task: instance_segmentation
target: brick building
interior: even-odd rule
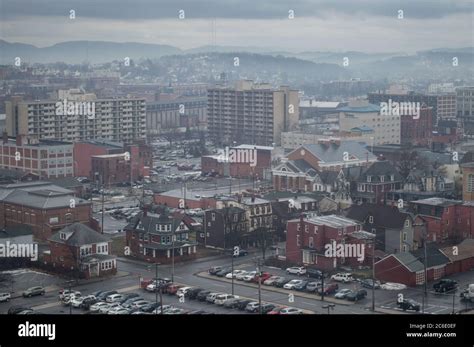
[[[47,240],[53,234],[66,226],[77,222],[86,224],[93,225],[91,202],[74,196],[73,192],[47,182],[38,181],[25,183],[4,185],[0,185],[0,226],[0,228],[17,225],[27,225],[31,227],[33,231],[34,238],[38,240]]]
[[[83,224],[78,223],[74,223],[60,230],[48,238],[49,248],[49,252],[45,255],[44,260],[47,264],[58,270],[58,272],[67,273],[74,271],[78,272],[80,277],[87,278],[99,277],[109,275],[114,275],[117,270],[116,257],[111,254],[111,240],[103,235]]]
[[[421,107],[418,117],[407,115],[401,115],[400,120],[401,124],[400,131],[401,129],[400,142],[402,145],[409,144],[415,146],[422,146],[426,147],[431,148],[434,127],[433,122],[432,108],[428,107]]]
[[[221,249],[228,249],[238,245],[244,247],[245,243],[243,237],[248,231],[248,221],[246,217],[246,212],[244,209],[237,207],[226,207],[221,209],[211,209],[205,211],[204,222],[204,229],[202,235],[198,235],[198,241],[206,246]]]
[[[236,178],[249,178],[253,177],[261,179],[270,178],[270,173],[273,147],[248,145],[242,145],[228,148],[228,152],[234,152],[238,159],[247,159],[236,162],[233,162],[231,156],[226,154],[226,151],[222,150],[224,154],[211,155],[203,156],[201,159],[201,170],[203,174],[216,174],[220,176],[230,176]],[[251,159],[248,154],[252,151]],[[250,159],[254,161],[254,163],[250,163]]]

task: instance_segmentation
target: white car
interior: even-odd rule
[[[248,275],[248,271],[242,271],[242,272],[236,275],[235,278],[235,279],[239,280],[243,280],[246,275]]]
[[[286,289],[294,289],[295,286],[300,284],[304,281],[300,280],[291,280],[291,281],[285,284],[284,284],[283,288]]]
[[[126,309],[121,306],[117,306],[108,310],[107,314],[110,315],[117,315],[130,314],[130,312]]]
[[[73,300],[76,299],[80,298],[81,296],[80,292],[75,292],[77,293],[71,293],[63,298],[62,303],[67,306],[70,305]]]
[[[182,287],[177,290],[176,294],[179,298],[182,294],[183,295],[185,296],[187,292],[193,288],[194,287]]]
[[[10,293],[0,293],[0,302],[8,302],[11,298],[11,297]]]
[[[71,306],[74,308],[80,308],[80,306],[82,303],[84,299],[84,297],[82,297],[78,296],[80,297],[74,297],[70,302]]]
[[[131,306],[133,308],[137,308],[139,309],[144,306],[150,304],[150,302],[145,300],[140,300],[133,302]]]
[[[385,290],[403,290],[407,288],[407,286],[403,284],[397,283],[388,282],[386,283],[381,285],[381,288]]]
[[[289,274],[297,274],[298,276],[306,274],[306,268],[304,267],[289,267],[291,268],[287,268],[286,271]]]
[[[295,308],[288,307],[281,310],[280,313],[282,315],[298,315],[303,314],[303,311],[300,310]]]
[[[338,273],[336,274],[331,276],[331,279],[335,281],[347,283],[354,281],[354,279],[350,273]]]
[[[239,296],[237,296],[229,294],[221,294],[217,295],[214,301],[214,304],[221,306],[224,305],[225,301],[230,299],[239,298]]]
[[[256,271],[250,271],[252,272],[248,272],[243,278],[244,281],[248,282],[252,281],[257,273]]]
[[[244,273],[246,274],[248,272],[244,270],[234,270],[234,271],[230,273],[225,276],[226,278],[230,279],[234,278],[234,280],[237,276],[238,275]]]
[[[100,308],[108,307],[110,305],[104,302],[98,302],[90,307],[90,312],[99,312]]]
[[[77,291],[73,291],[65,290],[59,294],[59,299],[65,301],[63,300],[69,299],[69,298],[71,295],[76,296],[81,296],[81,292]]]
[[[121,294],[113,294],[106,297],[106,302],[109,303],[119,302],[123,299],[123,295]]]
[[[166,313],[165,311],[164,314],[169,315],[177,315],[184,314],[186,311],[184,309],[178,308],[171,308],[167,310],[166,309]]]
[[[99,313],[103,314],[107,314],[109,310],[110,310],[116,307],[120,307],[122,306],[118,303],[110,303],[105,306],[99,309]]]
[[[163,305],[163,307],[159,306],[159,307],[152,311],[152,314],[161,314],[162,309],[163,310],[163,314],[168,310],[174,307],[170,305]]]

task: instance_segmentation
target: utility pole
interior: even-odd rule
[[[324,271],[322,271],[321,282],[322,280],[321,285],[322,283],[321,290],[321,301],[324,301],[324,275],[325,277]]]
[[[159,284],[158,279],[158,263],[155,263],[155,282],[156,280],[155,289],[155,314],[157,314],[158,298],[158,288]],[[162,307],[162,302],[161,305]],[[160,287],[161,288],[161,284]],[[159,290],[161,291],[161,289]]]
[[[260,316],[262,314],[262,310],[261,293],[261,273],[260,264],[260,260],[261,259],[257,258],[257,269],[256,274],[258,277],[258,293],[259,311]]]
[[[375,265],[375,234],[374,236],[372,246],[372,312],[375,312]]]
[[[105,189],[103,181],[103,177],[101,176],[100,175],[102,184],[101,183],[102,188],[101,190],[101,194],[102,200],[101,198],[102,206],[101,223],[101,231],[103,235],[104,233],[104,224],[105,206],[104,207],[105,203],[104,191]]]

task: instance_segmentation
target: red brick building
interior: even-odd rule
[[[57,232],[48,239],[50,252],[45,255],[44,261],[59,272],[64,273],[75,271],[79,272],[81,278],[90,278],[116,274],[117,268],[116,257],[111,254],[111,240],[103,235],[83,224],[75,223],[64,228]]]
[[[249,145],[239,145],[241,146],[231,147],[216,155],[203,156],[201,159],[201,163],[202,173],[207,174],[214,174],[220,176],[230,176],[236,178],[249,178],[253,177],[258,178],[263,178],[270,177],[270,173],[273,147]],[[236,162],[232,160],[232,150],[235,154],[237,159]],[[238,160],[240,155],[243,160]],[[248,153],[251,153],[251,157],[249,157]],[[254,161],[251,164],[250,160]]]
[[[91,141],[84,142],[78,142],[74,143],[74,175],[77,177],[87,177],[91,178],[92,166],[91,157],[95,155],[102,155],[124,153],[123,146],[119,143],[111,142]]]
[[[92,210],[90,202],[74,196],[72,191],[60,187],[47,182],[36,181],[27,183],[4,185],[0,185],[0,217],[0,228],[17,225],[27,225],[31,227],[33,231],[34,238],[38,240],[47,240],[53,234],[66,226],[77,222],[92,225]]]
[[[336,269],[339,265],[363,265],[370,262],[367,254],[373,253],[369,249],[367,240],[370,240],[368,233],[362,231],[362,226],[357,222],[340,216],[332,215],[327,216],[307,217],[288,221],[287,226],[286,255],[286,260],[295,264],[302,264],[329,271]],[[363,262],[359,262],[353,257],[341,257],[333,254],[326,256],[328,245],[333,245],[334,241],[336,244],[363,244],[366,251]]]
[[[154,196],[154,203],[158,205],[163,205],[167,206],[171,208],[183,208],[185,207],[191,209],[204,209],[215,208],[217,200],[218,199],[214,198],[215,192],[211,191],[207,196],[202,195],[202,192],[197,193],[187,189],[186,193],[181,189],[170,190],[170,191],[155,193]]]
[[[400,140],[402,145],[406,144],[410,144],[416,146],[420,146],[431,147],[431,145],[433,134],[433,121],[432,108],[424,106],[420,108],[419,117],[415,117],[410,115],[401,115],[400,119],[401,125],[400,129],[401,133]]]

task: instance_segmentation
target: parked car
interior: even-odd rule
[[[180,285],[173,284],[166,287],[166,293],[170,295],[175,295],[179,289],[183,287],[184,286]]]
[[[130,314],[130,311],[126,309],[121,306],[116,306],[111,308],[107,311],[108,316],[109,315],[119,315]]]
[[[291,268],[287,268],[286,271],[289,274],[295,274],[299,276],[306,274],[307,271],[305,267],[289,267]]]
[[[24,296],[22,297],[30,297],[39,295],[43,295],[45,294],[45,290],[44,287],[38,286],[34,287],[32,287],[25,290],[22,295]]]
[[[235,298],[230,298],[224,302],[223,307],[231,309],[237,308],[237,306],[239,302],[241,299],[234,297]]]
[[[354,281],[354,280],[351,274],[349,273],[338,273],[336,274],[331,276],[331,279],[335,281],[347,283]]]
[[[182,287],[177,290],[176,294],[178,297],[182,295],[182,296],[186,296],[186,295],[189,291],[190,289],[191,291],[192,287]]]
[[[90,307],[89,311],[93,313],[95,312],[99,312],[100,309],[104,308],[109,306],[110,305],[104,302],[101,301],[94,304],[91,306]]]
[[[239,280],[243,280],[245,276],[246,276],[250,273],[247,271],[242,271],[242,272],[236,275],[235,279]]]
[[[308,283],[308,281],[304,280],[300,280],[302,281],[298,284],[294,285],[293,289],[299,291],[304,291]]]
[[[433,285],[433,290],[434,288],[435,292],[440,293],[448,292],[452,291],[456,289],[458,284],[455,280],[449,279],[441,279],[441,280]]]
[[[228,267],[230,268],[224,268],[214,274],[218,277],[223,277],[225,276],[232,271],[232,268]]]
[[[83,309],[89,309],[91,305],[92,305],[98,302],[95,296],[93,295],[89,295],[84,297],[83,298],[83,299],[80,306]]]
[[[242,311],[245,310],[246,306],[251,302],[252,302],[252,300],[246,299],[241,299],[237,302],[236,307],[236,308]]]
[[[69,304],[74,308],[80,308],[85,297],[79,296],[71,299]]]
[[[246,273],[246,271],[244,270],[234,270],[234,271],[227,274],[226,275],[225,277],[229,279],[235,278],[233,279],[235,279],[237,275],[242,273]]]
[[[110,303],[119,302],[120,304],[121,300],[122,302],[123,296],[122,294],[113,294],[106,297],[106,302]]]
[[[239,298],[239,297],[234,295],[228,294],[220,294],[218,295],[217,295],[214,301],[214,304],[221,306],[224,305],[224,304],[227,300],[232,299]]]
[[[373,286],[375,290],[380,288],[380,282],[378,281],[374,281],[371,279],[365,279],[360,281],[362,287],[372,289]]]
[[[419,312],[421,307],[421,305],[415,301],[411,299],[404,299],[402,300],[397,302],[398,305],[403,311],[408,310],[413,310],[417,312]]]
[[[354,291],[348,294],[347,294],[345,298],[350,301],[358,301],[364,299],[367,295],[367,291],[363,289],[355,291]]]
[[[235,254],[234,253],[233,257],[239,257],[248,255],[248,251],[244,250],[245,249],[240,249],[238,254],[237,255]]]
[[[103,301],[106,300],[107,296],[114,294],[117,294],[117,291],[113,290],[111,291],[105,291],[101,293],[97,296],[97,298],[99,301]]]
[[[248,274],[244,276],[243,279],[245,282],[249,282],[253,280],[256,275],[257,272],[255,271],[251,271],[247,273]]]
[[[174,307],[170,306],[172,305],[163,305],[163,307],[161,307],[161,305],[151,312],[153,314],[161,314],[163,311],[163,314],[168,310]]]
[[[260,307],[259,303],[254,301],[250,301],[245,308],[245,311],[252,313],[255,313],[259,311],[259,307]]]
[[[116,308],[116,307],[120,307],[122,306],[118,303],[106,303],[107,305],[100,308],[98,312],[101,314],[107,314],[110,310]]]
[[[211,293],[207,295],[206,300],[207,303],[214,303],[217,297],[220,293],[212,292]]]
[[[123,294],[123,297],[120,303],[122,304],[126,302],[127,300],[141,296],[137,293],[129,293],[127,294]]]
[[[300,284],[304,281],[300,280],[295,280],[297,279],[293,280],[292,280],[285,284],[283,286],[284,289],[294,289],[294,286],[298,284]]]
[[[164,314],[169,315],[177,315],[184,314],[187,312],[183,309],[179,308],[170,308],[164,312]]]
[[[317,269],[311,268],[307,268],[306,271],[307,276],[311,278],[322,279],[324,275],[323,272]]]
[[[151,303],[152,302],[150,302],[146,300],[140,300],[133,302],[131,306],[131,308],[136,308],[140,310],[141,310],[141,308]]]
[[[206,301],[207,295],[209,295],[211,292],[208,290],[203,290],[199,292],[197,296],[197,300],[200,301]]]
[[[11,297],[10,293],[0,293],[0,302],[6,302],[10,301]]]
[[[197,298],[198,294],[204,289],[200,288],[197,288],[195,287],[191,289],[184,295],[187,297],[192,300]]]
[[[161,306],[161,303],[159,302],[157,303],[150,303],[146,305],[144,305],[140,307],[140,311],[150,313],[154,311],[157,308]]]
[[[139,301],[144,299],[139,296],[138,297],[134,297],[129,299],[121,304],[123,307],[127,308],[131,308],[134,302]]]
[[[318,288],[318,294],[322,295],[324,292],[324,295],[329,295],[336,292],[338,289],[339,288],[338,284],[334,283],[330,283],[332,284],[325,284],[324,286],[324,290],[322,287]]]
[[[262,272],[260,276],[257,273],[252,280],[252,282],[258,283],[260,277],[260,283],[262,283],[273,275],[269,274],[271,273],[266,272]]]
[[[271,311],[266,314],[273,315],[279,315],[282,310],[286,308],[287,307],[282,306],[278,306],[276,307]]]
[[[283,277],[279,276],[272,276],[267,279],[268,280],[263,281],[264,286],[265,285],[269,285],[269,286],[274,284],[274,282]]]
[[[31,309],[30,308],[20,305],[14,305],[16,306],[11,306],[8,310],[7,314],[12,315],[17,314],[23,311],[27,310]]]
[[[353,292],[351,289],[344,288],[336,292],[336,294],[334,296],[335,298],[340,299],[344,299],[348,296],[347,295]]]
[[[80,292],[76,291],[74,291],[66,289],[63,289],[59,291],[59,298],[60,300],[64,300],[66,298],[70,295],[79,293],[80,295]]]
[[[306,292],[311,292],[309,293],[316,292],[322,285],[322,283],[320,282],[309,282],[306,287]]]
[[[279,278],[279,279],[275,281],[273,285],[276,287],[282,288],[284,285],[290,281],[290,279],[283,277]]]
[[[303,312],[302,310],[290,307],[286,308],[283,308],[280,312],[281,315],[298,315],[303,314]]]
[[[211,267],[208,271],[209,274],[214,275],[218,272],[222,270],[224,268],[220,266],[214,266],[216,267]]]
[[[270,312],[275,308],[276,308],[276,305],[268,303],[264,304],[263,303],[261,310],[262,314],[266,314]]]

